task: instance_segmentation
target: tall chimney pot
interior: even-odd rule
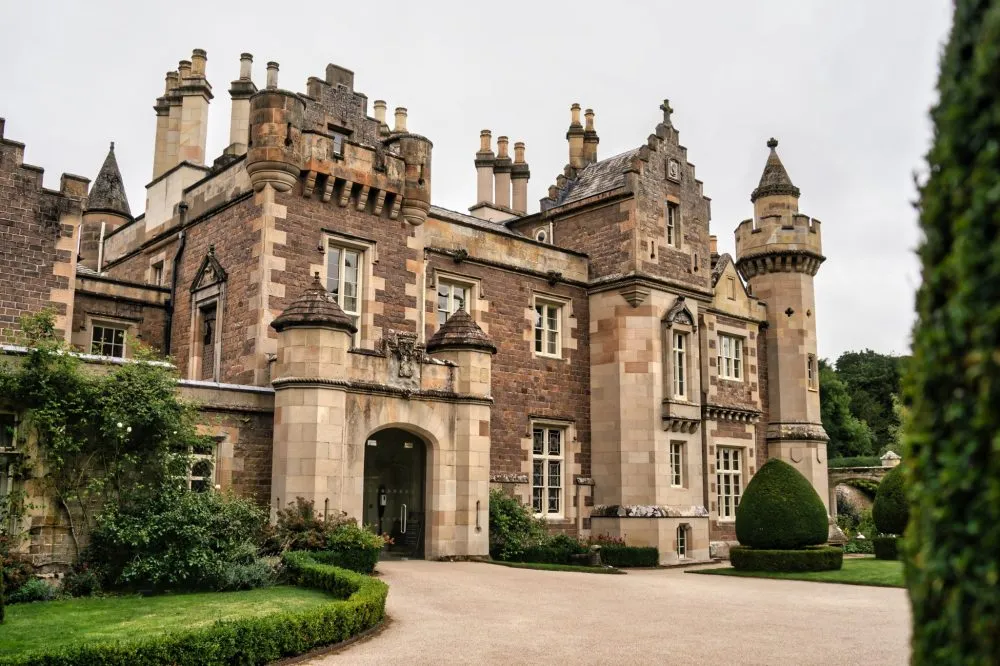
[[[271,61],[266,64],[267,71],[266,80],[266,89],[277,89],[278,85],[278,81],[279,63]]]

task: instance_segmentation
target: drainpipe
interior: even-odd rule
[[[170,296],[165,316],[164,339],[164,354],[169,356],[171,347],[173,317],[176,299],[178,278],[178,269],[186,244],[186,235],[184,229],[188,204],[182,201],[178,206],[181,230],[178,234],[178,247],[172,260]]]

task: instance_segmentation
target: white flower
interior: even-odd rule
[[[219,484],[217,484],[213,487],[217,490],[221,490],[221,485]]]
[[[130,425],[129,427],[126,428],[126,432],[131,433],[132,429]]]
[[[118,428],[122,428],[123,427],[123,423],[122,422],[118,422],[117,425]]]

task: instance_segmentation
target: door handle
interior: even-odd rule
[[[401,512],[400,516],[401,520],[401,533],[405,534],[407,531],[407,521],[408,515],[407,506],[405,503],[401,505]]]

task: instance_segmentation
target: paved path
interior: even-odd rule
[[[792,581],[691,575],[679,570],[637,571],[618,576],[516,569],[487,564],[412,561],[380,563],[379,569],[390,586],[387,610],[392,622],[376,636],[310,662],[312,666],[331,664],[670,664],[891,665],[908,663],[909,611],[904,590]]]

